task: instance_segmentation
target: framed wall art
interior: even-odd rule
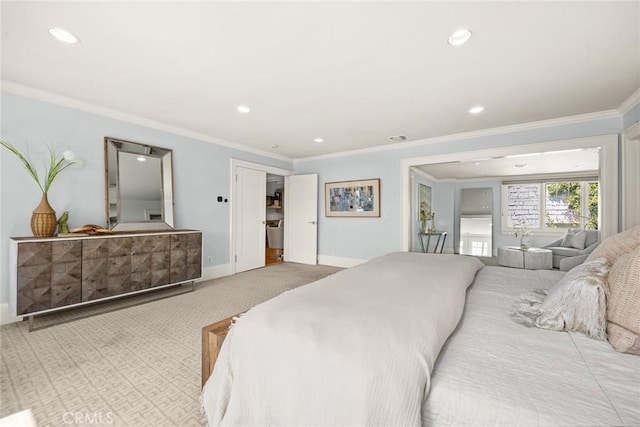
[[[417,216],[420,220],[421,216],[421,211],[429,215],[432,211],[432,188],[426,185],[422,184],[418,184],[418,211]]]
[[[367,180],[349,181],[325,183],[325,217],[380,217],[380,179],[369,179]]]

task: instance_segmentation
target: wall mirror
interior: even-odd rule
[[[117,231],[149,230],[172,229],[174,225],[172,167],[172,150],[163,148],[106,137],[105,142],[106,198],[106,215],[108,228]]]

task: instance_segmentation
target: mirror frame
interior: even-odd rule
[[[105,207],[107,228],[117,231],[161,230],[174,229],[174,194],[173,183],[172,150],[164,148],[108,137],[104,137],[105,170]],[[135,221],[111,221],[111,204],[115,202],[117,218],[121,218],[121,213],[119,161],[119,155],[122,152],[152,157],[160,158],[160,166],[162,197],[161,203],[162,211],[162,220]],[[110,196],[110,184],[109,179],[110,173],[115,174],[116,180],[115,186],[116,190],[115,201]],[[115,164],[110,164],[109,159],[111,153],[115,155]]]

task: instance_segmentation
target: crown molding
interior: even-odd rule
[[[1,79],[0,84],[1,91],[27,97],[54,104],[90,113],[133,124],[155,129],[198,140],[270,158],[289,162],[293,162],[292,158],[249,147],[241,144],[228,141],[178,127],[169,125],[149,119],[93,104],[34,88]]]
[[[604,111],[539,121],[480,130],[418,140],[398,144],[373,147],[362,149],[339,152],[322,155],[293,159],[294,163],[334,158],[376,152],[402,149],[419,146],[450,142],[496,135],[512,133],[558,126],[583,123],[595,120],[616,118],[620,118],[621,115],[618,110],[607,110]]]
[[[413,166],[409,168],[413,173],[422,177],[430,180],[434,182],[440,182],[440,180],[434,177],[428,173],[420,169],[416,166]]]
[[[640,104],[640,87],[635,92],[630,95],[617,109],[617,110],[622,116],[631,110],[631,109]]]

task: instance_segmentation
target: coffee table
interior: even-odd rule
[[[548,249],[538,248],[524,248],[513,246],[506,247],[498,247],[498,264],[502,266],[535,270],[540,269],[552,269],[552,251]]]

